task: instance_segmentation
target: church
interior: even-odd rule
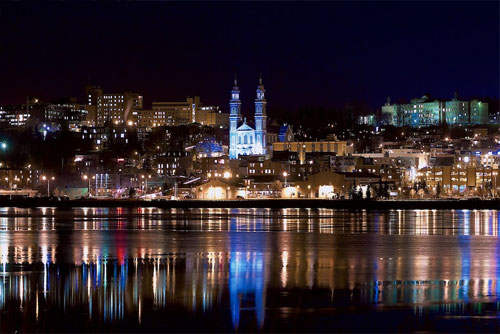
[[[230,131],[229,138],[230,143],[229,148],[229,159],[238,159],[239,156],[246,155],[266,155],[266,121],[267,123],[265,90],[262,81],[262,77],[260,77],[256,92],[255,107],[255,130],[248,125],[245,118],[240,126],[237,125],[241,120],[241,103],[239,95],[240,93],[236,78],[231,92],[229,126]]]

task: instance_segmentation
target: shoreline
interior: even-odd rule
[[[364,209],[377,210],[404,209],[487,209],[500,210],[500,199],[477,199],[459,200],[441,199],[419,200],[337,200],[315,199],[259,199],[237,200],[142,200],[116,199],[90,199],[68,200],[59,201],[41,198],[26,198],[24,199],[0,199],[0,207],[13,207],[24,208],[47,207],[65,208],[80,207],[126,207],[130,208],[137,207],[178,208],[277,208],[314,208],[360,210]]]

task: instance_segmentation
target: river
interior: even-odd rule
[[[231,209],[80,208],[70,209],[38,208],[32,209],[0,208],[0,332],[235,332],[394,332],[398,331],[497,332],[500,327],[500,213],[494,210],[415,210],[359,211],[312,209]]]

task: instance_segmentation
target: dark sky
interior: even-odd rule
[[[338,107],[353,101],[365,101],[373,107],[380,106],[389,94],[394,99],[418,97],[428,92],[439,98],[451,98],[455,89],[463,96],[499,96],[499,2],[432,2],[404,2],[234,3],[124,3],[102,4],[64,3],[38,4],[20,3],[0,4],[0,104],[22,103],[28,95],[48,100],[66,96],[83,96],[84,86],[89,82],[101,85],[106,92],[136,91],[143,94],[147,102],[162,100],[180,100],[189,95],[199,95],[204,103],[221,105],[226,112],[234,72],[238,73],[245,111],[253,106],[258,73],[262,72],[270,106],[293,109],[306,105]]]

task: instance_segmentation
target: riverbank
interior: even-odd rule
[[[314,199],[260,199],[238,200],[182,200],[178,201],[166,200],[137,200],[123,199],[119,200],[115,199],[85,199],[60,201],[51,199],[37,198],[25,198],[21,199],[0,199],[0,207],[19,207],[23,208],[38,207],[58,207],[62,208],[81,207],[146,207],[171,208],[317,208],[348,209],[352,210],[363,209],[381,210],[396,209],[500,209],[500,199],[495,199],[443,200],[336,200]]]

